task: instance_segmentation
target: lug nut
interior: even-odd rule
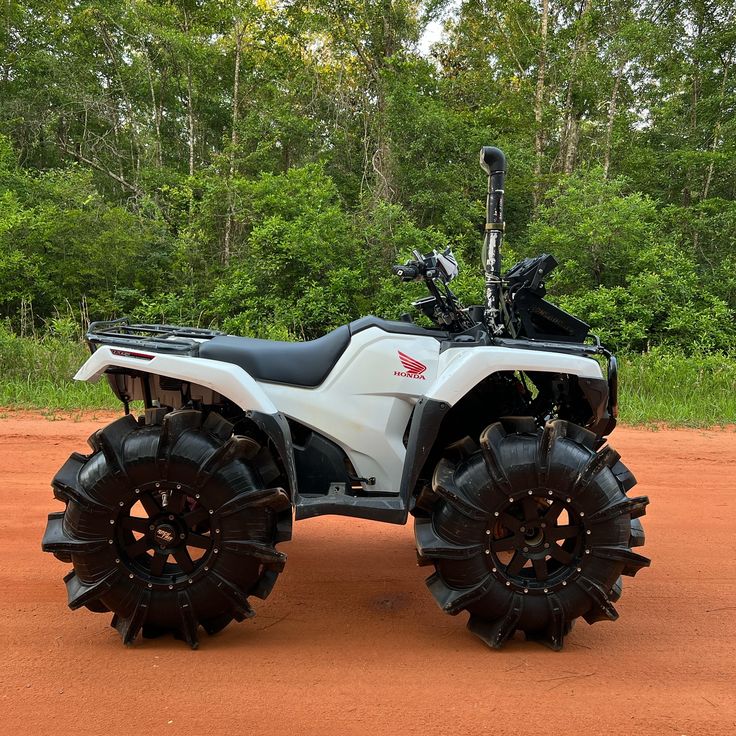
[[[527,547],[523,547],[523,552],[528,552],[529,550],[529,548]]]
[[[497,517],[499,516],[499,512],[497,510],[495,513],[494,511],[494,516]]]
[[[529,496],[533,495],[533,491],[531,490],[529,490],[528,493],[528,495],[531,495]]]
[[[155,529],[155,525],[151,524],[150,526],[149,524],[149,530],[153,530]]]
[[[549,543],[545,542],[544,545],[544,549],[549,548]]]
[[[168,518],[169,520],[173,521],[175,517],[173,516],[175,515],[169,515]]]
[[[180,533],[179,538],[183,540],[184,538],[185,540],[186,535],[184,533]]]

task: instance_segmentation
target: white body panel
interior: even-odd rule
[[[440,357],[439,374],[438,378],[426,392],[428,398],[444,401],[451,405],[455,403],[473,387],[490,374],[501,371],[532,371],[565,373],[590,378],[602,378],[602,372],[597,362],[593,359],[561,353],[499,347],[473,347],[468,349],[454,348],[443,352]]]
[[[560,372],[593,378],[602,378],[601,370],[596,360],[559,353],[497,347],[451,348],[440,353],[440,343],[432,337],[386,333],[375,326],[355,335],[347,349],[322,385],[315,388],[302,388],[261,382],[262,388],[282,413],[325,435],[343,448],[361,477],[376,477],[375,490],[398,491],[405,457],[404,435],[414,405],[422,395],[453,405],[484,378],[495,372],[520,370]],[[410,377],[401,362],[399,351],[424,364],[427,369],[418,377]]]
[[[375,490],[398,491],[405,454],[403,436],[414,405],[436,379],[440,345],[436,339],[422,336],[394,334],[373,327],[357,333],[327,378],[318,388],[307,388],[265,383],[259,384],[282,413],[325,435],[343,448],[361,477],[376,477]],[[427,367],[418,377],[412,377],[400,362],[399,350]]]
[[[564,373],[597,379],[603,376],[596,360],[562,353],[499,347],[458,347],[440,351],[440,341],[430,336],[388,333],[376,326],[357,332],[322,385],[311,388],[257,381],[239,366],[221,361],[102,346],[88,360],[75,376],[77,380],[96,381],[108,367],[115,366],[183,380],[204,387],[226,397],[242,408],[270,414],[280,412],[328,437],[345,451],[360,477],[375,477],[374,491],[399,491],[406,450],[403,441],[414,405],[423,396],[453,405],[489,374],[501,371],[530,371]],[[149,360],[135,355],[152,356]]]
[[[226,397],[245,410],[250,409],[270,414],[277,413],[277,409],[250,375],[240,367],[229,363],[190,357],[157,353],[150,351],[100,346],[74,376],[74,380],[96,382],[106,369],[114,366],[184,380],[207,388]],[[137,355],[153,356],[149,359],[133,357]]]

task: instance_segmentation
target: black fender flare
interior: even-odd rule
[[[400,488],[400,497],[408,512],[411,507],[411,499],[421,472],[434,447],[444,419],[451,407],[446,401],[437,400],[422,396],[415,406],[411,419]],[[578,382],[583,398],[591,409],[591,423],[588,428],[600,437],[606,437],[615,428],[618,411],[618,373],[616,358],[609,354],[607,378],[595,379],[579,378]]]
[[[443,420],[451,407],[447,402],[433,399],[422,396],[415,406],[411,421],[400,488],[400,497],[408,513],[411,503],[411,497],[420,473],[426,462],[434,446]]]
[[[245,417],[250,420],[264,433],[274,446],[286,473],[289,487],[288,492],[293,507],[298,497],[298,490],[296,469],[291,431],[285,416],[279,412],[272,414],[251,410],[245,410]]]

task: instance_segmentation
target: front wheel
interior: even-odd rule
[[[537,640],[557,650],[576,619],[582,617],[589,623],[618,618],[613,604],[621,596],[621,575],[633,575],[650,561],[630,549],[645,542],[639,517],[645,513],[647,497],[630,498],[625,493],[636,484],[633,476],[608,445],[596,451],[596,436],[586,430],[563,420],[553,420],[540,431],[531,419],[511,419],[489,425],[480,437],[480,448],[456,466],[443,459],[435,470],[432,486],[418,501],[415,535],[420,564],[434,564],[435,572],[426,582],[441,608],[452,615],[466,609],[470,614],[468,628],[492,648],[499,648],[520,629],[528,639]]]
[[[234,619],[239,621],[254,615],[248,598],[267,596],[287,558],[274,545],[291,537],[291,503],[283,489],[268,487],[266,481],[276,468],[268,450],[252,438],[233,434],[233,425],[217,414],[184,409],[166,413],[161,410],[149,413],[147,425],[128,415],[90,437],[91,455],[73,454],[53,479],[54,496],[66,504],[65,511],[51,514],[41,547],[74,567],[65,577],[69,606],[74,609],[84,606],[95,612],[113,612],[112,623],[127,645],[141,632],[149,638],[169,631],[197,648],[199,625],[212,635]]]

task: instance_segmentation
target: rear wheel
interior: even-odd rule
[[[630,498],[625,493],[635,485],[635,479],[608,445],[596,451],[596,436],[586,430],[563,420],[550,421],[541,432],[529,418],[503,420],[487,427],[480,439],[481,448],[455,466],[445,459],[435,469],[432,489],[419,498],[415,534],[420,564],[434,564],[436,571],[426,582],[441,608],[452,615],[466,609],[470,614],[468,628],[493,648],[500,648],[517,630],[558,650],[576,618],[582,617],[589,623],[618,618],[613,603],[621,596],[621,575],[633,575],[650,561],[630,548],[644,544],[644,532],[638,517],[645,513],[647,497]]]
[[[212,635],[234,620],[240,621],[254,615],[248,597],[266,598],[287,558],[274,545],[291,537],[291,503],[283,489],[268,487],[263,478],[274,474],[271,454],[251,437],[233,435],[233,425],[214,412],[205,416],[194,409],[149,413],[149,424],[142,424],[127,415],[90,437],[92,455],[73,454],[53,479],[54,495],[67,504],[64,512],[50,514],[42,547],[74,567],[65,578],[70,608],[86,607],[97,612],[113,611],[112,623],[127,645],[141,632],[147,637],[172,632],[197,648],[199,624]]]

